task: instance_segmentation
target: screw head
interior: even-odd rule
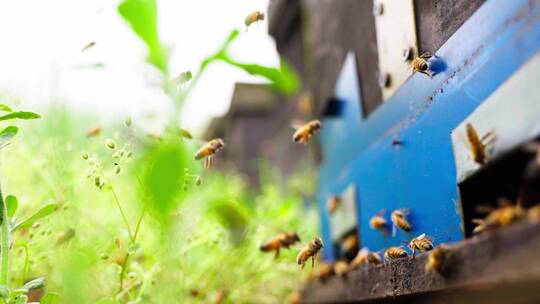
[[[413,52],[412,48],[408,47],[404,49],[403,48],[402,57],[404,61],[408,61],[412,60],[412,56]]]
[[[378,78],[378,82],[380,87],[383,88],[389,87],[391,82],[391,78],[389,74],[387,73],[381,73]]]
[[[384,7],[382,3],[379,2],[375,2],[373,8],[373,15],[376,16],[381,16],[384,12]]]

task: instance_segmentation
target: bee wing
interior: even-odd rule
[[[385,214],[386,210],[387,209],[383,209],[381,210],[375,214],[377,215],[375,216],[380,216],[381,217]]]
[[[306,123],[305,121],[297,120],[292,120],[291,123],[291,127],[295,129],[295,130],[300,128],[304,126]]]
[[[421,238],[425,238],[426,236],[425,232],[424,234],[423,232],[422,234],[415,238],[417,238],[417,239]]]
[[[404,213],[402,214],[409,215],[411,211],[411,209],[409,208],[400,208],[402,209],[398,209],[402,212]]]
[[[395,237],[397,229],[395,223],[393,223],[392,228],[392,237]]]

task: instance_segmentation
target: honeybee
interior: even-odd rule
[[[297,264],[301,265],[301,269],[303,269],[307,260],[310,258],[312,259],[312,268],[314,267],[315,259],[315,257],[318,253],[324,246],[322,240],[319,238],[315,238],[315,239],[306,245],[305,246],[298,254],[296,259],[297,263]]]
[[[339,276],[345,276],[349,269],[349,265],[344,261],[339,261],[334,264],[334,272]]]
[[[354,259],[352,260],[350,265],[352,269],[355,269],[363,265],[367,264],[371,264],[378,265],[382,263],[382,261],[380,257],[377,253],[371,252],[365,247],[358,251],[358,253]]]
[[[470,123],[466,123],[466,133],[471,154],[473,160],[477,163],[481,165],[485,164],[487,160],[487,153],[486,148],[487,144],[491,143],[494,139],[493,133],[491,132],[486,133],[481,139],[475,128]]]
[[[348,253],[352,252],[354,254],[358,249],[358,236],[355,234],[354,234],[347,237],[343,240],[341,244],[341,248],[344,253]]]
[[[290,304],[300,304],[301,302],[301,293],[298,291],[294,291],[289,295],[288,299]]]
[[[531,221],[535,222],[540,221],[540,204],[537,205],[532,207],[528,210],[527,215],[528,220]]]
[[[197,151],[195,155],[195,159],[198,160],[204,158],[205,158],[204,168],[210,168],[212,164],[212,159],[215,154],[225,146],[225,144],[222,139],[218,138],[211,140],[204,145]]]
[[[97,136],[98,135],[101,133],[102,129],[100,126],[97,126],[92,128],[87,131],[86,135],[88,138]]]
[[[432,57],[431,53],[427,52],[424,52],[424,53],[417,57],[413,59],[411,64],[413,72],[419,72],[429,76],[430,77],[434,76],[433,75],[433,74],[428,72],[429,70],[429,65],[428,60]]]
[[[318,273],[318,277],[321,281],[325,281],[326,280],[335,274],[333,266],[329,264],[323,263]]]
[[[447,259],[451,251],[449,246],[442,244],[444,245],[440,245],[429,252],[427,260],[425,267],[426,272],[435,272],[441,274],[443,266]]]
[[[97,44],[96,43],[95,41],[92,41],[90,42],[84,46],[81,50],[81,52],[84,52],[93,47]]]
[[[370,227],[375,230],[383,230],[388,228],[388,224],[386,219],[382,216],[385,212],[385,210],[381,210],[374,216],[370,219]]]
[[[246,33],[248,30],[249,26],[253,23],[261,21],[265,20],[264,19],[264,15],[263,13],[259,11],[254,11],[256,12],[251,13],[246,17],[244,22],[246,26]]]
[[[275,251],[274,259],[279,257],[280,249],[284,248],[288,249],[289,247],[297,242],[300,242],[300,238],[296,232],[285,232],[273,237],[266,242],[260,246],[260,250],[264,252]]]
[[[493,210],[487,215],[485,219],[473,219],[472,222],[478,225],[473,229],[473,234],[479,234],[489,230],[497,229],[497,228],[506,226],[524,217],[525,213],[523,209],[519,204],[515,205],[510,204],[506,202],[503,202],[501,207],[497,208]]]
[[[394,236],[396,232],[396,227],[397,227],[407,232],[410,232],[412,228],[410,223],[407,221],[406,216],[409,212],[407,209],[396,209],[398,210],[394,210],[391,214],[391,219],[393,224],[393,228],[392,235]]]
[[[342,199],[340,196],[330,196],[327,201],[327,209],[330,214],[333,214],[340,205],[341,205]]]
[[[298,142],[303,144],[307,144],[309,140],[309,138],[321,129],[322,125],[322,123],[318,120],[314,120],[305,124],[299,128],[294,132],[293,137],[292,137],[294,142]]]
[[[432,239],[428,237],[424,234],[421,234],[421,235],[417,237],[412,239],[408,246],[412,251],[412,258],[415,258],[416,251],[425,252],[425,251],[429,251],[433,249],[433,246]]]
[[[392,260],[397,259],[404,258],[408,256],[407,252],[401,247],[391,247],[387,249],[384,254],[385,260]]]

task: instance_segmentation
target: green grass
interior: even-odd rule
[[[103,134],[87,139],[84,132],[92,125],[93,117],[81,117],[60,108],[44,114],[41,120],[20,124],[20,133],[13,144],[2,150],[1,172],[4,195],[13,194],[19,199],[18,218],[25,218],[47,203],[58,203],[61,207],[49,217],[37,221],[32,227],[19,229],[12,236],[10,286],[21,286],[30,279],[45,277],[45,291],[59,294],[61,303],[210,303],[219,292],[227,290],[227,303],[282,303],[293,289],[299,287],[306,272],[300,272],[295,262],[296,250],[283,251],[279,260],[273,260],[273,254],[263,254],[258,248],[267,238],[286,230],[296,230],[305,242],[315,236],[315,211],[303,205],[303,197],[313,189],[312,176],[298,175],[288,184],[283,184],[275,171],[267,168],[261,179],[263,183],[260,192],[254,192],[239,173],[202,170],[192,157],[196,145],[172,133],[164,134],[162,140],[151,140],[137,128],[137,121],[129,128],[120,123],[104,127]],[[88,162],[80,156],[83,150],[102,164],[104,177],[114,188],[131,231],[131,238],[108,184],[101,189],[95,186],[93,178],[87,178]],[[129,160],[120,163],[121,174],[115,174],[113,151],[105,146],[105,138],[112,138],[118,148],[128,143],[132,154]],[[193,175],[200,175],[203,183],[198,187],[189,179],[187,191],[183,189],[185,168]],[[133,241],[133,234],[143,206],[147,206],[137,238]],[[127,253],[129,257],[124,270],[119,266]],[[190,296],[193,290],[199,291],[200,297]],[[123,285],[119,286],[121,272]]]

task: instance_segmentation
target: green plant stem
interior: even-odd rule
[[[128,221],[123,209],[121,206],[120,202],[117,195],[113,185],[112,184],[108,184],[110,185],[110,189],[113,195],[114,199],[121,214],[124,224],[125,225],[129,235],[130,239],[133,239],[133,235]]]
[[[1,263],[0,281],[0,285],[8,286],[8,278],[9,270],[9,243],[10,233],[8,225],[9,221],[7,215],[7,207],[5,203],[1,188],[0,186],[0,208],[2,213],[1,216],[1,232],[0,255]]]

